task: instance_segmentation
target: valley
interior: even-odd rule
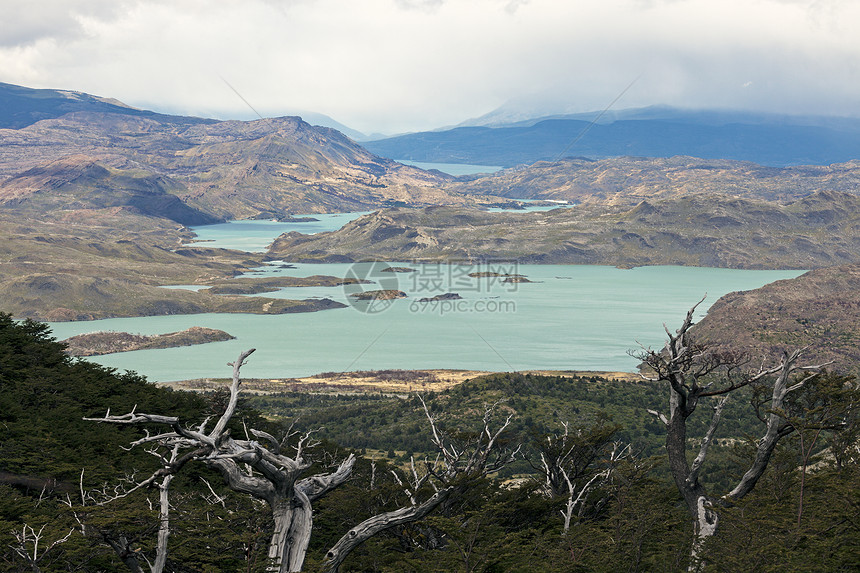
[[[319,569],[345,540],[372,529],[374,520],[407,515],[354,551],[344,571],[458,570],[475,546],[491,557],[469,570],[686,570],[702,538],[684,513],[685,487],[728,491],[749,460],[774,455],[755,494],[710,499],[724,526],[704,553],[713,563],[744,563],[747,553],[725,542],[755,534],[790,554],[796,566],[811,553],[798,539],[815,539],[817,552],[842,566],[857,556],[846,528],[856,514],[856,404],[860,399],[853,376],[860,374],[860,165],[852,129],[660,126],[667,156],[635,157],[601,148],[609,139],[629,138],[628,153],[653,146],[631,132],[657,128],[624,120],[597,127],[589,159],[547,152],[579,125],[540,121],[478,139],[463,137],[475,154],[454,157],[509,167],[487,175],[426,171],[377,155],[331,128],[312,126],[296,116],[246,121],[170,116],[125,106],[113,99],[0,84],[0,537],[4,564],[31,560],[30,570],[50,571],[54,561],[37,564],[37,546],[44,530],[59,542],[42,550],[69,570],[77,564],[111,570],[161,552],[169,537],[171,563],[193,563],[194,571]],[[286,517],[313,543],[300,548],[299,565],[272,567]],[[663,347],[687,311],[691,338]],[[734,134],[759,135],[738,145],[738,157],[720,152]],[[809,137],[809,146],[786,145],[783,151],[762,139]],[[801,384],[789,376],[826,363],[828,371]],[[773,399],[750,370],[772,368]],[[699,398],[739,395],[705,402],[715,417],[691,415]],[[795,165],[797,158],[840,157],[827,165]],[[437,136],[404,137],[417,153]],[[679,141],[705,158],[670,154]],[[791,531],[770,533],[778,509]],[[438,143],[433,160],[451,160],[450,149]],[[769,434],[787,438],[762,455]],[[750,148],[759,149],[762,163],[741,156]]]
[[[860,262],[860,167],[855,163],[777,167],[727,159],[622,157],[544,161],[483,175],[452,176],[417,169],[374,155],[333,129],[314,127],[292,116],[239,123],[163,115],[80,96],[75,101],[54,93],[43,116],[9,116],[0,130],[0,285],[4,310],[18,317],[57,322],[115,318],[226,313],[271,315],[341,309],[355,303],[339,294],[347,283],[344,267],[320,274],[312,265],[373,260],[417,263],[507,261],[522,265],[602,265],[621,268],[676,266],[739,269],[854,269]],[[367,213],[333,231],[287,232],[261,250],[230,250],[195,241],[190,228],[235,219],[294,219],[293,215],[353,211]],[[766,335],[750,325],[756,339],[810,341],[812,331],[798,322],[781,325],[780,334]],[[271,261],[311,264],[304,276],[269,276],[253,271]],[[823,281],[817,295],[836,306],[851,307],[851,291]],[[720,340],[731,341],[731,319],[707,319],[701,330]],[[521,213],[522,201],[567,201],[576,207]],[[714,305],[724,313],[738,312],[754,303],[734,297]],[[846,322],[844,334],[830,338],[829,347],[847,348],[854,332]],[[770,316],[774,311],[759,297],[756,308]],[[432,301],[441,291],[417,295]],[[774,345],[757,345],[758,351],[775,351]],[[33,94],[24,91],[13,96],[25,99]],[[489,212],[500,205],[514,210]]]

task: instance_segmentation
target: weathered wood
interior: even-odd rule
[[[700,301],[688,311],[680,328],[673,334],[664,326],[668,339],[662,351],[647,350],[637,355],[655,373],[649,380],[667,383],[669,395],[669,417],[655,412],[666,425],[666,448],[673,479],[686,504],[692,518],[693,534],[690,569],[697,570],[701,566],[699,555],[705,540],[717,532],[719,520],[715,506],[731,504],[749,493],[762,475],[779,440],[795,429],[779,414],[788,393],[800,387],[826,365],[802,366],[797,364],[803,352],[799,350],[784,354],[779,364],[750,371],[746,369],[747,361],[735,354],[720,354],[696,342],[688,332],[693,325],[693,314]],[[722,498],[711,497],[699,479],[700,471],[718,426],[723,407],[730,394],[739,389],[763,382],[773,377],[770,408],[763,437],[758,442],[755,458],[737,485]],[[702,398],[718,397],[713,416],[692,465],[687,460],[687,420],[695,411]],[[799,382],[791,383],[791,377],[797,372],[810,372],[808,376]]]
[[[350,529],[326,554],[323,570],[327,573],[336,573],[340,565],[352,550],[371,537],[386,529],[399,525],[416,521],[422,518],[431,512],[450,496],[454,488],[450,486],[437,492],[421,504],[388,512],[371,517]]]
[[[268,571],[275,573],[292,573],[302,570],[313,527],[312,503],[343,483],[351,476],[356,457],[351,454],[331,473],[303,476],[311,464],[303,458],[304,448],[313,445],[308,433],[300,437],[293,456],[283,454],[283,444],[266,432],[249,428],[249,433],[264,441],[233,439],[227,427],[236,410],[241,385],[240,370],[245,361],[255,351],[251,349],[240,354],[234,364],[228,404],[210,432],[206,430],[206,420],[196,428],[184,426],[177,418],[136,412],[118,416],[109,413],[92,421],[121,424],[160,424],[169,426],[171,430],[137,440],[133,445],[149,444],[171,449],[174,455],[134,489],[153,485],[164,486],[161,492],[165,501],[170,480],[187,462],[195,460],[219,471],[226,485],[233,490],[266,502],[271,509],[274,528],[268,547]],[[468,487],[468,480],[480,478],[512,461],[519,451],[518,447],[511,450],[497,446],[499,439],[510,424],[511,416],[495,432],[489,427],[494,407],[487,408],[482,431],[472,443],[457,446],[441,432],[425,404],[424,409],[431,426],[433,441],[441,453],[436,463],[425,462],[425,472],[420,476],[413,463],[413,481],[406,489],[409,506],[369,518],[350,530],[329,552],[333,571],[353,549],[369,537],[389,527],[421,519],[445,500],[458,488]],[[165,555],[169,531],[165,509],[159,536],[159,556]],[[435,494],[419,503],[419,489],[432,478]],[[457,487],[451,484],[457,478]]]

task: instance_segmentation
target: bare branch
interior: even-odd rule
[[[700,470],[706,456],[709,447],[713,439],[713,436],[718,426],[723,408],[729,397],[725,396],[716,402],[718,403],[714,407],[714,412],[712,420],[705,435],[702,440],[699,452],[693,462],[691,466],[687,481],[691,485],[697,483]]]

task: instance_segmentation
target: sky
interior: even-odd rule
[[[232,119],[278,116],[304,110],[322,113],[365,133],[401,133],[453,125],[503,107],[515,114],[534,116],[661,105],[860,117],[860,2],[853,0],[129,0],[0,0],[0,81],[37,88],[69,89],[118,99],[128,104],[163,112]]]

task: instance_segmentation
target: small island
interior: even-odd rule
[[[159,349],[194,345],[235,339],[235,337],[226,332],[220,330],[195,326],[183,331],[157,335],[144,335],[121,332],[97,332],[73,336],[63,341],[67,346],[66,353],[73,356],[93,356],[147,349]]]
[[[354,293],[350,295],[358,300],[391,300],[405,298],[408,296],[405,292],[394,289],[383,289],[381,290],[372,290],[358,293]]]
[[[463,298],[457,293],[446,293],[427,298],[427,297],[419,299],[418,302],[421,303],[425,303],[442,301],[451,300],[460,300]]]
[[[469,273],[468,277],[477,278],[503,278],[502,283],[528,283],[533,282],[524,275],[519,274],[503,273],[488,271],[477,272]]]

